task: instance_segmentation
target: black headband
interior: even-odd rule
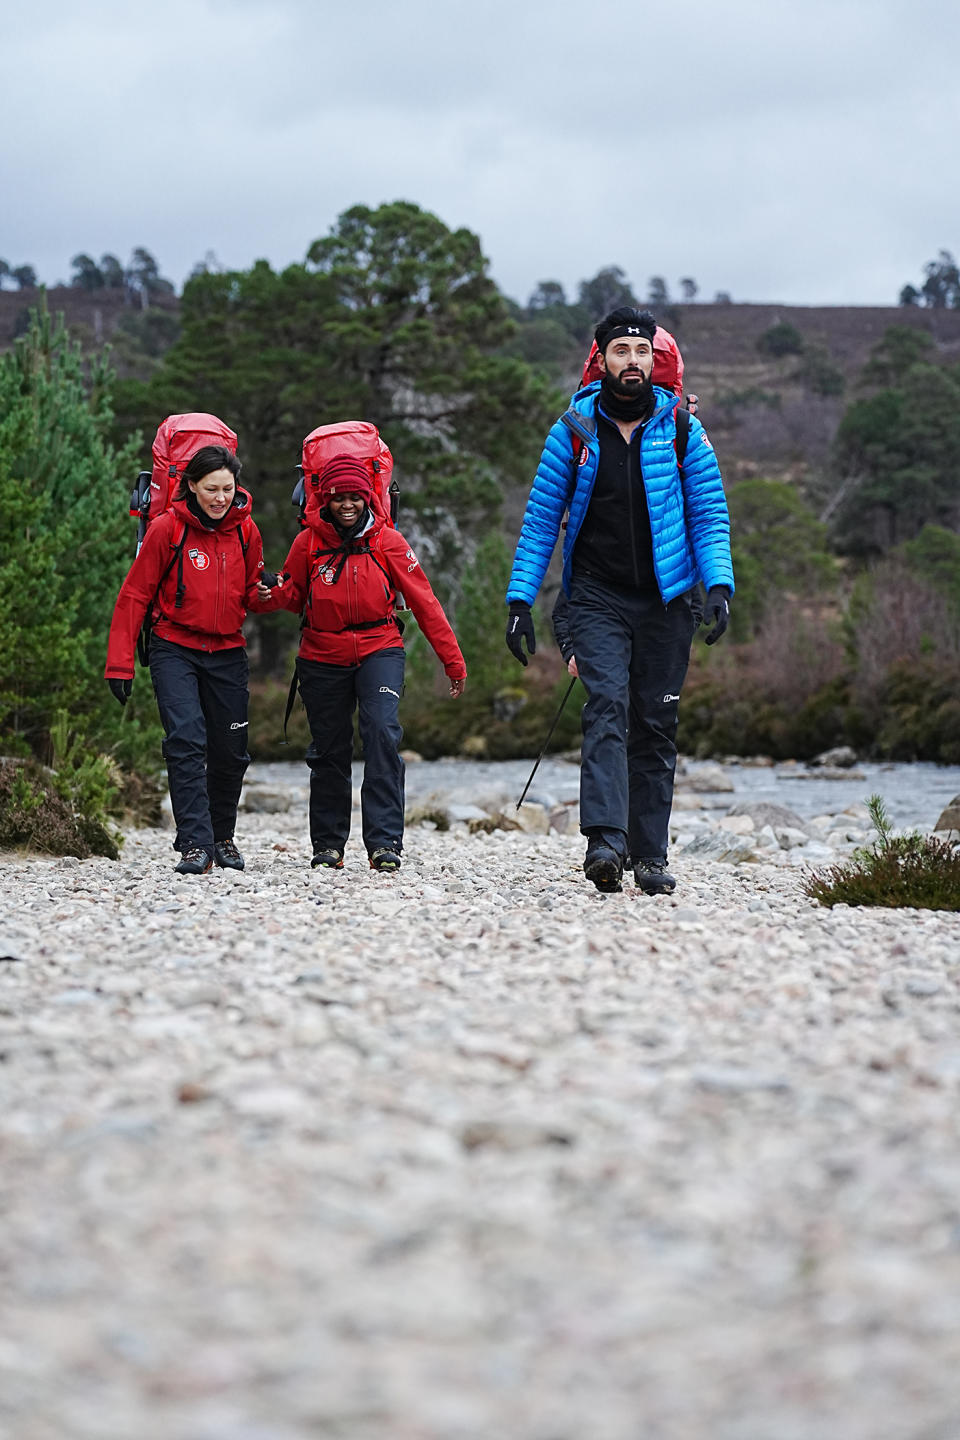
[[[602,347],[604,351],[613,340],[623,337],[632,336],[647,338],[652,347],[656,326],[629,324],[621,324],[616,326],[608,333],[604,334]]]

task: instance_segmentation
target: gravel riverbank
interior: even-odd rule
[[[240,832],[247,873],[175,878],[169,831],[132,831],[119,864],[0,857],[0,1434],[7,1440],[489,1440],[953,1440],[960,1431],[960,916],[914,912],[821,910],[803,897],[796,853],[813,844],[840,854],[863,825],[857,814],[760,848],[755,860],[729,864],[677,848],[675,897],[597,896],[582,881],[580,835],[554,827],[545,802],[534,833],[411,827],[401,875],[373,876],[353,849],[341,874],[306,870],[302,800],[289,812],[246,812]]]

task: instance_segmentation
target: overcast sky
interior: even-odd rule
[[[570,292],[604,265],[620,264],[643,295],[649,276],[694,277],[704,300],[725,289],[736,300],[889,305],[941,247],[960,251],[957,148],[960,131],[960,7],[952,0],[695,0],[660,6],[602,0],[354,0],[146,0],[33,0],[6,8],[0,36],[0,255],[13,265],[29,261],[48,284],[69,277],[71,256],[148,248],[177,286],[209,249],[230,268],[265,257],[277,268],[294,261],[352,204],[408,199],[478,233],[498,284],[524,302],[539,279],[559,279]]]

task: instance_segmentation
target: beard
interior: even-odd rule
[[[605,411],[616,419],[634,420],[643,418],[653,407],[653,387],[652,376],[645,376],[640,372],[616,376],[607,372],[602,376],[601,389],[601,398]]]
[[[603,378],[604,387],[612,394],[619,398],[633,400],[641,397],[648,398],[652,388],[652,375],[644,376],[642,372],[638,370],[628,372],[615,376],[608,371]]]

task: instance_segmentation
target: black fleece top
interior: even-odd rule
[[[587,575],[618,588],[647,592],[657,590],[650,523],[640,457],[640,440],[646,420],[638,424],[628,446],[616,424],[597,406],[599,461],[592,495],[578,535],[572,562],[573,572]]]

